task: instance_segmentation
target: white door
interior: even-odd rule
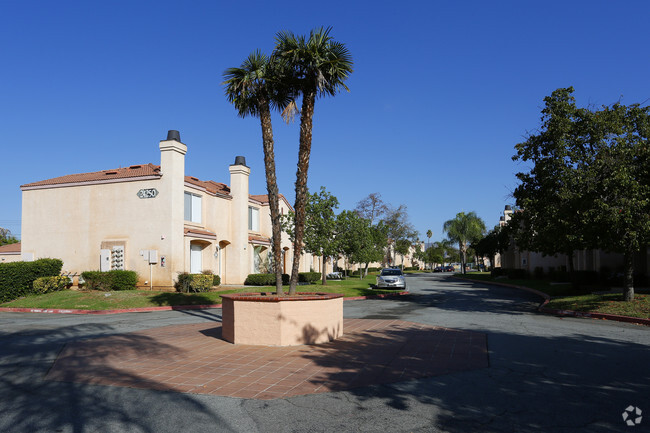
[[[190,273],[195,274],[201,273],[202,269],[202,249],[201,245],[191,244],[190,249],[191,249],[190,254]]]

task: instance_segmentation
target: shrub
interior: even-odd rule
[[[508,278],[511,279],[527,279],[529,275],[528,276],[528,272],[524,269],[508,269],[507,274]]]
[[[500,267],[496,267],[491,270],[491,277],[498,277],[503,275],[506,274],[506,269]]]
[[[202,292],[209,291],[213,284],[215,277],[214,275],[205,273],[201,274],[192,274],[184,272],[179,274],[177,283],[175,285],[177,290],[184,293],[195,292]]]
[[[135,290],[137,287],[138,276],[135,271],[117,270],[112,270],[107,272],[95,271],[88,271],[82,272],[81,276],[84,281],[84,287],[91,290],[108,291],[112,291]]]
[[[213,281],[212,285],[215,286],[219,286],[221,282],[220,277],[219,275],[214,275],[213,277]]]
[[[308,283],[310,284],[316,281],[318,281],[322,278],[321,273],[317,272],[301,272],[300,274],[299,272],[299,277],[298,281],[301,282]]]
[[[56,291],[60,291],[66,288],[70,282],[70,278],[65,276],[50,276],[46,277],[40,277],[36,279],[33,283],[33,293],[38,294],[44,294],[50,292]]]
[[[538,267],[540,266],[536,267],[535,266],[533,273],[533,277],[536,279],[543,279],[545,275],[543,267]]]
[[[275,274],[266,274],[249,274],[246,279],[244,283],[245,285],[262,286],[275,286],[276,281],[275,278]],[[285,285],[289,284],[290,276],[287,274],[282,274],[282,284]]]
[[[56,276],[60,274],[63,264],[62,260],[56,259],[41,259],[31,262],[24,262],[24,261],[0,264],[0,302],[6,302],[34,292],[33,284],[36,279],[41,277]]]

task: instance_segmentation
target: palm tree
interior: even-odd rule
[[[450,240],[458,244],[461,257],[462,272],[466,274],[466,255],[469,244],[474,241],[480,239],[486,230],[485,223],[473,212],[465,213],[460,211],[454,219],[445,222],[443,228]]]
[[[292,100],[290,93],[287,87],[283,85],[281,67],[260,51],[256,50],[248,56],[239,68],[230,68],[225,71],[223,83],[226,87],[225,91],[228,101],[233,104],[242,118],[249,116],[259,117],[261,123],[263,148],[267,187],[272,225],[272,242],[273,264],[276,277],[276,288],[278,295],[283,295],[282,282],[281,251],[281,224],[279,206],[278,190],[275,167],[274,146],[271,118],[271,107],[282,110],[288,106]]]
[[[304,233],[308,171],[311,149],[313,117],[316,96],[333,96],[342,89],[349,90],[344,83],[352,71],[352,59],[344,44],[334,41],[330,35],[331,27],[312,30],[307,38],[285,31],[276,34],[276,45],[273,56],[290,71],[285,79],[302,98],[300,126],[299,150],[295,190],[295,223],[293,260],[290,287],[290,294],[294,294],[297,286],[299,265]]]

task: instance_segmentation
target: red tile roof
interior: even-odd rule
[[[216,182],[211,180],[207,181],[202,181],[195,177],[189,176],[185,176],[185,182],[198,186],[213,194],[218,194],[230,196],[230,188],[225,184]]]
[[[268,195],[249,195],[250,199],[260,202],[263,205],[267,205],[269,204],[269,200]],[[280,200],[284,200],[287,205],[292,211],[293,209],[291,205],[283,194],[279,194],[279,198]]]
[[[216,233],[210,231],[192,228],[185,228],[183,233],[187,236],[191,236],[208,237],[212,239],[216,239]]]
[[[59,177],[22,185],[21,188],[30,187],[45,186],[65,184],[104,181],[109,181],[115,179],[123,179],[143,177],[154,176],[161,177],[160,166],[151,164],[135,165],[127,167],[109,170],[104,170],[96,172],[76,174],[67,175]]]
[[[18,255],[21,251],[21,243],[19,242],[17,243],[9,244],[1,246],[0,247],[0,254],[14,254],[18,253]]]
[[[271,239],[263,236],[253,235],[249,235],[248,240],[249,238],[249,242],[265,244],[269,244],[271,243]]]

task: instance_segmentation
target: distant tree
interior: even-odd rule
[[[380,193],[371,193],[365,198],[358,202],[355,211],[362,217],[370,221],[371,224],[375,224],[386,212],[388,210],[388,206],[382,201]]]
[[[413,225],[410,223],[407,211],[407,207],[401,204],[398,208],[388,207],[382,220],[387,229],[388,240],[387,251],[387,256],[393,264],[395,264],[398,245],[400,243],[402,251],[407,241],[412,244],[417,240],[418,234]]]
[[[227,69],[224,74],[227,100],[233,104],[242,118],[249,116],[259,117],[261,125],[263,150],[272,229],[272,262],[276,279],[276,290],[279,296],[283,294],[282,281],[281,252],[281,224],[279,206],[279,196],[276,176],[274,150],[274,145],[271,116],[271,107],[281,110],[285,109],[292,100],[289,88],[285,84],[279,70],[280,66],[258,50],[250,54],[240,67]]]
[[[445,222],[443,228],[450,240],[458,244],[461,257],[462,272],[466,273],[467,252],[469,244],[480,239],[486,229],[483,221],[473,212],[465,213],[460,211],[454,219]]]
[[[20,241],[15,237],[11,235],[11,230],[0,227],[0,246],[3,245],[17,243]]]
[[[372,225],[369,220],[363,218],[355,211],[343,210],[337,217],[337,236],[339,252],[344,255],[348,263],[359,264],[366,264],[366,271],[368,263],[381,260],[385,240],[381,240],[377,243],[377,227]],[[364,273],[359,270],[360,278],[364,278]]]
[[[506,252],[510,242],[509,235],[504,227],[496,226],[486,234],[486,235],[476,242],[472,244],[472,246],[478,255],[489,257],[493,268],[496,262],[496,254]]]
[[[287,82],[302,98],[302,106],[300,120],[299,151],[295,190],[295,219],[294,254],[290,284],[290,294],[295,294],[298,281],[299,262],[306,221],[306,208],[308,199],[307,180],[312,141],[312,130],[315,101],[318,96],[335,96],[341,89],[349,90],[344,83],[353,71],[353,64],[351,56],[345,45],[332,39],[330,35],[331,28],[320,28],[311,31],[308,38],[285,31],[278,33],[276,37],[276,44],[273,55],[289,71],[285,77]]]

